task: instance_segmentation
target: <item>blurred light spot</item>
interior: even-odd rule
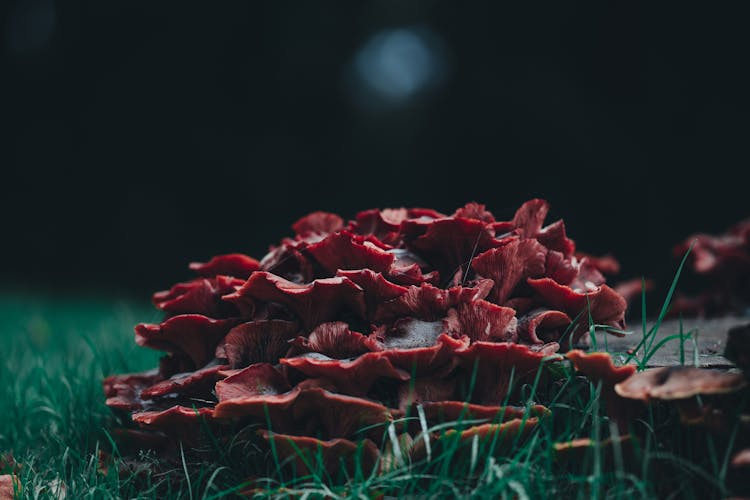
[[[402,104],[426,90],[436,86],[444,79],[447,64],[443,44],[433,32],[425,28],[402,28],[383,31],[371,37],[355,56],[353,67],[356,86],[355,90],[359,97],[365,99],[374,97],[384,104]]]
[[[6,31],[6,43],[9,51],[19,55],[43,49],[54,33],[56,24],[56,11],[54,0],[21,0],[7,18]]]

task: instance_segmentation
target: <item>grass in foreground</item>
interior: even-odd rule
[[[105,472],[99,468],[98,450],[111,448],[107,430],[117,423],[104,403],[100,381],[107,374],[144,370],[155,366],[158,354],[134,345],[132,331],[134,323],[160,319],[148,305],[117,304],[104,300],[50,300],[0,295],[0,339],[4,357],[0,370],[0,452],[11,452],[23,466],[20,474],[26,498],[58,497],[63,488],[69,498],[221,498],[254,488],[258,496],[323,496],[333,498],[392,496],[535,498],[719,498],[732,495],[727,480],[732,434],[723,437],[681,427],[673,410],[655,407],[647,418],[634,424],[645,438],[627,445],[619,440],[621,432],[601,408],[600,388],[573,373],[566,364],[549,365],[546,376],[520,390],[527,405],[545,401],[552,411],[523,441],[476,440],[461,448],[450,442],[434,450],[431,461],[411,463],[395,432],[387,432],[384,445],[393,450],[393,466],[383,475],[355,471],[348,477],[343,469],[333,478],[311,460],[313,473],[293,478],[288,470],[278,475],[279,460],[246,443],[225,449],[208,449],[203,454],[184,453],[176,463],[161,463],[152,457],[141,457],[139,470],[120,478],[116,463]],[[610,446],[591,446],[573,460],[558,460],[555,443],[588,437],[598,444],[610,439]],[[464,426],[470,422],[457,422],[453,427]]]

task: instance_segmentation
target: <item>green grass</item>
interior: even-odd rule
[[[20,473],[26,498],[54,498],[62,484],[69,498],[222,498],[246,488],[256,488],[259,496],[343,498],[385,496],[492,498],[722,498],[734,494],[726,480],[729,451],[736,436],[736,427],[726,437],[679,426],[677,414],[667,407],[653,407],[646,418],[632,424],[642,438],[627,449],[616,440],[622,433],[606,415],[599,387],[573,373],[567,363],[548,363],[533,383],[519,388],[523,404],[546,403],[552,411],[527,437],[500,446],[502,435],[483,441],[476,440],[463,448],[446,437],[439,445],[424,434],[415,438],[431,448],[431,459],[411,464],[394,427],[385,433],[385,444],[395,451],[395,466],[380,475],[356,469],[350,476],[343,469],[331,475],[310,458],[311,474],[295,477],[278,458],[245,440],[228,447],[214,445],[198,453],[186,450],[173,462],[160,462],[152,456],[139,456],[139,471],[119,477],[118,465],[134,465],[117,457],[106,473],[98,467],[98,450],[113,451],[107,430],[118,424],[104,404],[100,381],[106,374],[145,370],[156,365],[158,353],[134,346],[132,328],[135,323],[160,319],[148,304],[119,303],[104,299],[47,299],[34,296],[0,295],[0,338],[3,355],[0,374],[0,453],[12,451],[22,468]],[[585,437],[600,442],[612,438],[613,446],[592,446],[579,460],[564,462],[555,458],[554,443]],[[471,422],[458,422],[432,431],[465,427]],[[644,332],[643,344],[649,346],[653,332]],[[406,417],[421,421],[419,414]]]

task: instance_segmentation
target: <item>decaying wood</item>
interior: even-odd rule
[[[682,332],[691,335],[683,341],[683,354],[684,364],[705,367],[732,367],[732,363],[723,356],[728,331],[731,327],[750,323],[750,316],[729,316],[721,318],[709,319],[686,318],[682,320]],[[596,350],[606,350],[612,354],[616,362],[625,362],[630,351],[636,348],[643,338],[643,330],[640,322],[632,321],[628,325],[628,329],[634,333],[625,337],[615,337],[602,333],[596,333]],[[680,339],[672,339],[657,350],[647,363],[648,367],[672,366],[681,364]],[[680,320],[670,319],[662,323],[651,345],[655,348],[663,339],[680,333]],[[643,347],[637,351],[637,359],[643,359]],[[647,332],[655,322],[651,321],[647,323]]]

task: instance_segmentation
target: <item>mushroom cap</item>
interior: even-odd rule
[[[380,454],[378,448],[371,440],[367,439],[357,442],[339,438],[324,441],[313,437],[281,434],[262,429],[257,432],[263,439],[273,444],[280,461],[285,462],[290,461],[296,469],[297,475],[311,472],[310,464],[314,469],[321,465],[324,470],[331,472],[339,470],[342,462],[348,469],[358,463],[363,472],[371,471]]]
[[[591,463],[593,459],[592,452],[598,448],[601,456],[603,469],[607,471],[613,470],[616,465],[614,458],[618,454],[623,458],[621,465],[630,470],[637,462],[634,443],[630,435],[626,434],[620,436],[607,438],[598,442],[588,438],[579,438],[564,442],[557,442],[553,444],[554,457],[558,462],[572,468],[576,472],[585,470],[587,462]]]
[[[168,319],[159,324],[138,324],[135,329],[135,340],[138,345],[174,353],[183,353],[188,356],[193,363],[195,368],[203,367],[213,358],[216,347],[219,342],[240,319],[214,319],[198,314],[182,314]]]
[[[217,382],[214,389],[217,397],[220,401],[243,397],[252,397],[262,395],[282,394],[289,391],[291,387],[286,379],[278,370],[268,363],[256,363],[238,371]]]
[[[491,296],[492,300],[498,304],[504,304],[518,284],[523,282],[527,278],[538,278],[544,276],[545,270],[545,263],[547,256],[547,248],[534,239],[525,239],[521,240],[513,240],[502,246],[488,250],[472,260],[472,268],[482,276],[492,279],[495,284]]]
[[[225,377],[219,373],[223,370],[229,368],[227,365],[214,364],[210,364],[205,367],[194,372],[188,372],[175,375],[165,380],[157,382],[149,387],[143,389],[140,393],[141,399],[150,399],[167,396],[186,395],[194,395],[206,399],[210,398],[211,392],[217,380]]]
[[[619,329],[624,329],[625,325],[624,317],[627,304],[624,298],[611,288],[606,285],[597,286],[591,291],[584,292],[575,290],[569,286],[559,284],[550,278],[530,279],[526,280],[538,297],[546,304],[554,309],[561,310],[573,318],[581,314],[582,318],[578,322],[577,326],[571,335],[574,344],[588,333],[587,313],[590,313],[594,323],[607,325]]]
[[[281,358],[280,363],[285,366],[289,366],[301,372],[308,377],[315,378],[319,377],[331,380],[343,393],[354,395],[361,395],[366,394],[374,382],[380,377],[391,378],[402,381],[408,380],[411,376],[405,371],[395,367],[388,358],[384,357],[381,352],[369,352],[351,360],[338,360],[316,353],[290,358]]]
[[[448,311],[447,317],[443,321],[443,331],[455,337],[467,336],[472,341],[511,341],[515,342],[518,338],[517,331],[517,321],[514,310],[508,307],[499,306],[484,300],[480,299],[471,302],[459,304]]]
[[[163,430],[167,430],[176,426],[189,425],[198,422],[202,419],[212,419],[213,415],[214,409],[209,407],[201,408],[194,408],[183,406],[173,406],[165,410],[157,411],[145,411],[134,413],[132,417],[133,421],[145,427],[149,427]]]
[[[500,240],[495,238],[495,232],[491,226],[479,220],[459,217],[455,218],[448,217],[432,221],[427,227],[426,232],[412,241],[406,243],[407,248],[422,256],[439,271],[444,280],[454,276],[456,272],[466,267],[466,263],[471,262],[471,257],[503,244]]]
[[[733,456],[731,462],[732,467],[738,468],[741,467],[750,467],[750,448],[747,448],[740,451]]]
[[[466,403],[458,401],[438,401],[421,403],[428,425],[435,425],[448,422],[457,422],[461,420],[469,420],[484,419],[492,421],[496,419],[500,422],[505,422],[515,419],[521,419],[528,411],[529,417],[540,417],[549,415],[551,411],[542,405],[533,405],[528,409],[524,407],[483,405]]]
[[[360,317],[364,317],[365,309],[362,289],[349,279],[343,276],[317,279],[309,283],[302,284],[296,283],[266,271],[256,271],[236,292],[226,295],[224,299],[237,304],[253,304],[257,301],[264,302],[274,302],[282,304],[298,316],[306,329],[310,330],[321,323],[334,320],[343,308],[348,308]]]
[[[580,350],[574,350],[567,353],[566,356],[572,362],[576,369],[595,381],[601,381],[607,385],[612,386],[625,380],[635,374],[636,370],[635,366],[630,365],[626,365],[618,367],[615,366],[609,353],[602,352],[586,353]]]
[[[615,385],[615,391],[621,397],[646,401],[653,399],[660,400],[673,400],[686,399],[696,395],[702,394],[706,395],[731,393],[739,390],[747,385],[745,378],[739,373],[683,366],[675,366],[650,369],[633,375],[624,381]]]
[[[514,443],[526,437],[535,429],[539,422],[538,416],[528,418],[516,418],[500,423],[489,423],[473,426],[463,430],[451,429],[436,437],[431,443],[433,456],[438,455],[445,450],[450,450],[451,453],[470,453],[466,448],[471,449],[475,440],[479,441],[480,448],[486,452],[491,446],[495,453],[507,453]],[[422,439],[417,439],[409,452],[413,462],[426,459],[426,448]]]
[[[560,340],[565,331],[572,322],[571,318],[565,313],[561,311],[543,308],[537,308],[520,317],[518,321],[518,337],[536,344],[542,344],[546,341],[555,341]]]
[[[315,211],[297,220],[292,226],[293,231],[299,236],[304,237],[311,233],[326,234],[341,230],[344,226],[344,221],[339,215],[332,213],[321,211]]]
[[[426,321],[434,321],[445,317],[448,310],[462,303],[467,303],[486,298],[493,286],[493,280],[483,279],[476,282],[474,286],[457,286],[445,289],[437,287],[428,283],[424,283],[407,287],[407,291],[392,300],[388,300],[380,304],[375,313],[374,320],[380,322],[387,322],[406,317],[410,317]]]
[[[189,264],[189,268],[201,276],[210,278],[219,275],[231,276],[242,279],[246,279],[255,271],[259,269],[259,263],[256,259],[240,253],[233,253],[215,256],[205,263],[197,262],[193,262]]]
[[[299,331],[299,326],[295,322],[283,320],[254,320],[234,326],[226,335],[219,345],[216,353],[217,357],[225,357],[232,369],[241,368],[256,363],[275,363],[289,351],[289,342]]]
[[[321,240],[308,246],[305,250],[329,276],[333,276],[339,270],[349,270],[368,269],[380,273],[385,273],[390,269],[395,260],[395,255],[366,240],[362,236],[356,235],[348,231],[344,230],[327,235]]]
[[[170,315],[189,314],[201,314],[215,318],[235,316],[238,310],[234,305],[222,300],[222,296],[236,291],[245,281],[229,276],[220,275],[209,278],[200,278],[187,282],[177,284],[167,290],[154,293],[151,300],[157,308],[164,311]]]
[[[380,430],[373,434],[382,436],[386,424],[392,420],[391,412],[387,407],[372,400],[339,394],[311,384],[301,384],[285,394],[260,394],[253,396],[242,396],[221,401],[215,408],[215,417],[219,419],[248,416],[263,419],[268,418],[272,427],[278,431],[296,434],[321,431],[329,438],[348,437],[367,427],[380,426]]]
[[[203,407],[199,408],[176,405],[164,410],[153,410],[134,412],[131,417],[133,421],[143,428],[162,432],[173,440],[181,440],[190,445],[194,445],[200,442],[205,436],[204,430],[208,427],[213,430],[214,424],[213,414],[215,410],[211,407]]]
[[[361,333],[350,330],[349,325],[341,321],[321,323],[312,331],[308,337],[298,337],[290,343],[304,352],[316,352],[335,359],[344,359],[358,356],[367,352],[379,350],[376,342]]]

